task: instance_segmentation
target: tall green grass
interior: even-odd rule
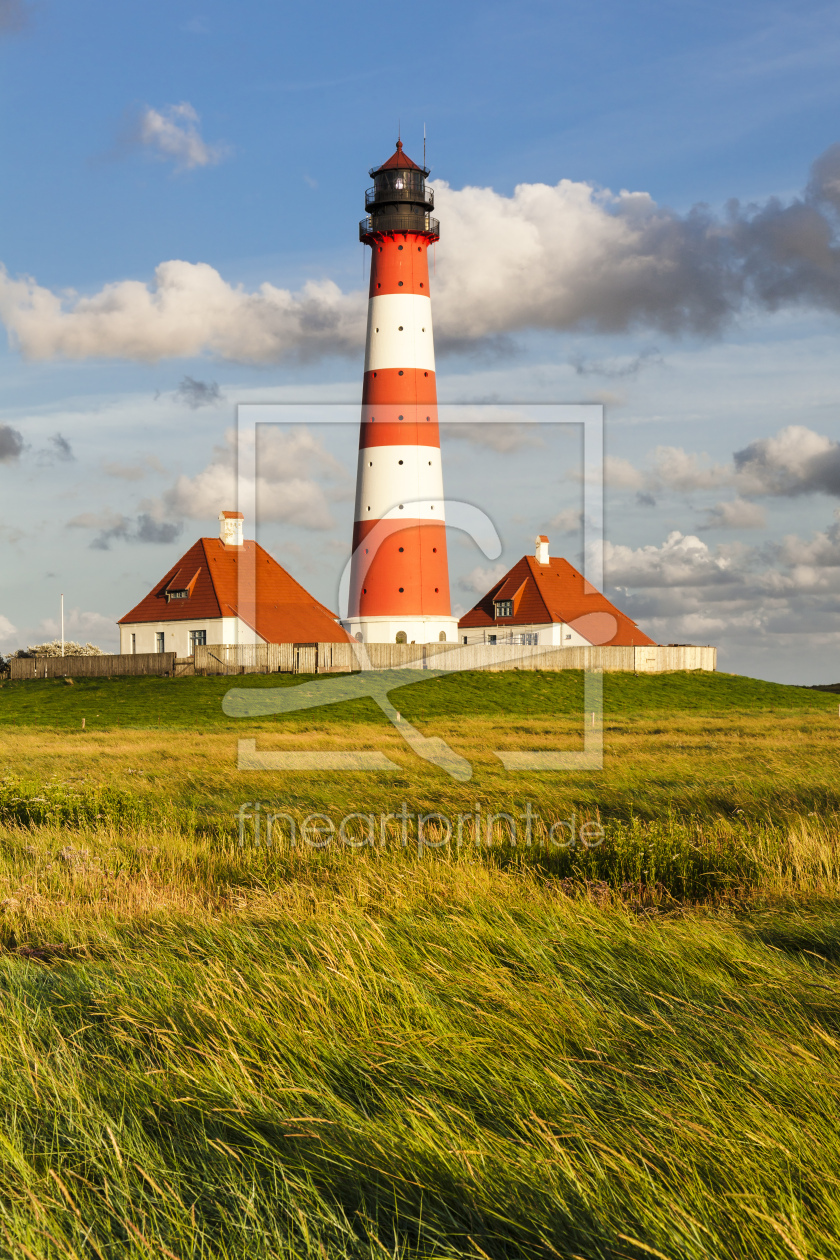
[[[396,852],[276,857],[255,882],[234,882],[258,854],[217,853],[228,901],[186,906],[184,886],[208,880],[214,857],[189,852],[177,837],[142,857],[131,878],[159,891],[143,915],[121,913],[119,904],[65,896],[91,888],[91,869],[123,841],[113,832],[81,862],[60,864],[64,887],[22,909],[33,951],[0,954],[2,1158],[0,1172],[0,1250],[14,1257],[314,1257],[634,1257],[832,1257],[840,1255],[840,1105],[840,995],[829,953],[840,945],[840,916],[831,925],[801,902],[793,917],[815,930],[784,941],[777,933],[785,902],[748,913],[647,915],[591,893],[570,897],[545,872],[465,854],[458,861]],[[23,843],[4,863],[37,894],[38,874],[65,833],[48,829],[15,834]]]
[[[388,748],[402,762],[399,777],[348,781],[235,774],[228,718],[214,740],[183,739],[194,700],[218,707],[225,680],[96,680],[96,691],[50,683],[0,689],[0,723],[8,721],[0,785],[0,1255],[29,1260],[295,1260],[604,1258],[840,1260],[840,795],[836,786],[835,697],[744,681],[739,710],[721,676],[632,678],[607,678],[607,757],[603,774],[505,776],[485,748],[536,745],[569,733],[576,679],[525,674],[449,678],[402,692],[405,715],[442,731],[475,761],[475,780],[465,788]],[[407,796],[411,811],[517,811],[534,802],[532,844],[509,844],[505,822],[462,832],[462,844],[420,849],[414,820],[405,847],[394,825],[382,846],[307,848],[299,824],[312,812],[395,811]],[[292,813],[298,827],[267,848],[247,829],[240,848],[237,805],[260,798]],[[75,725],[80,699],[115,730],[137,724],[127,735],[39,736],[38,725]],[[310,739],[377,738],[370,717],[351,705]],[[571,816],[603,826],[596,844],[552,845],[549,826]],[[366,838],[360,819],[346,833],[355,845]],[[165,715],[159,737],[150,701]]]
[[[404,827],[396,815],[383,827],[380,816],[363,814],[325,839],[304,827],[313,810],[312,802],[298,803],[274,826],[268,846],[264,816],[257,836],[251,810],[244,825],[233,814],[220,819],[127,789],[6,779],[0,789],[0,851],[9,860],[21,859],[30,849],[25,835],[51,829],[71,842],[101,848],[105,840],[119,848],[121,865],[132,858],[142,835],[145,853],[154,853],[166,880],[187,843],[193,863],[199,854],[196,879],[216,884],[215,868],[246,886],[285,878],[290,862],[334,859],[339,863],[358,852],[408,850],[421,859],[436,852],[446,859],[478,860],[501,869],[524,868],[586,888],[595,884],[639,903],[722,901],[745,897],[770,887],[795,893],[831,891],[840,881],[840,815],[836,812],[810,816],[782,811],[778,817],[691,813],[668,809],[658,814],[603,815],[598,807],[571,815],[572,826],[551,827],[556,815],[536,813],[527,831],[520,816],[513,840],[506,810],[463,816],[463,824],[427,821],[421,839],[415,810]],[[161,832],[168,837],[168,845],[158,843]],[[322,859],[321,845],[330,852]],[[239,873],[231,876],[231,862]]]
[[[96,829],[99,824],[133,830],[141,827],[178,825],[188,831],[194,830],[194,811],[179,810],[165,798],[154,798],[112,785],[78,784],[52,780],[42,784],[10,775],[0,782],[0,823],[18,823],[29,826],[49,824],[75,829],[86,827]]]
[[[241,729],[242,721],[224,716],[221,706],[225,693],[233,687],[290,687],[314,682],[329,691],[330,678],[273,674],[229,677],[186,677],[178,679],[151,677],[77,678],[71,687],[61,678],[0,684],[0,730],[34,726],[43,729],[80,730],[83,717],[88,731],[119,729]],[[675,712],[732,714],[762,712],[815,714],[837,712],[837,699],[831,694],[731,675],[693,671],[658,675],[608,674],[604,675],[604,717],[642,717]],[[583,671],[519,671],[496,673],[467,671],[427,681],[420,675],[399,690],[400,708],[411,722],[460,716],[581,714],[583,703]],[[333,726],[381,718],[372,701],[359,700],[283,719],[282,724],[294,726],[325,716]],[[275,718],[248,724],[269,728],[279,724]]]

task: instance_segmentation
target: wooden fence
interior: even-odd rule
[[[298,674],[347,673],[364,668],[384,670],[405,668],[456,671],[472,671],[593,669],[605,672],[657,672],[716,669],[716,647],[706,646],[590,647],[548,647],[508,644],[410,644],[288,643],[281,644],[197,646],[193,657],[176,659],[176,653],[127,654],[84,657],[40,657],[11,660],[11,679],[132,675],[231,675],[280,672]]]
[[[121,654],[94,656],[43,656],[31,658],[15,658],[10,661],[10,676],[12,680],[57,677],[96,677],[126,675],[174,675],[176,654],[168,652],[141,654]]]
[[[334,647],[346,649],[349,655],[349,645],[342,645],[307,643],[282,643],[276,644],[242,645],[217,645],[195,646],[195,673],[204,675],[260,673],[308,673],[327,672],[328,663],[331,659],[330,649]],[[350,668],[348,655],[346,670]]]
[[[454,644],[366,644],[317,643],[311,644],[210,645],[195,649],[195,670],[196,674],[291,673],[324,673],[351,672],[365,667],[380,670],[406,668],[444,670],[532,670],[593,669],[609,672],[660,672],[684,670],[716,670],[716,648],[707,646],[598,647],[545,647],[526,645]]]

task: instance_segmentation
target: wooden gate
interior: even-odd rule
[[[293,673],[317,674],[318,670],[318,643],[295,643],[293,650]]]

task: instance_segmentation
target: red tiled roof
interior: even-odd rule
[[[256,542],[249,540],[241,547],[227,547],[217,538],[202,538],[177,562],[147,596],[117,623],[169,622],[238,616],[266,642],[348,642],[348,637],[329,610],[315,599]],[[238,612],[237,574],[242,555],[254,552],[256,582],[256,608]],[[189,598],[168,602],[164,596],[167,590],[190,589]]]
[[[423,169],[410,159],[403,151],[402,143],[398,139],[395,153],[385,162],[380,167],[376,168],[378,171],[397,168],[404,168],[418,170]]]
[[[459,628],[465,629],[498,626],[536,625],[557,622],[576,623],[580,633],[591,642],[612,646],[649,645],[655,642],[599,592],[565,559],[552,557],[547,564],[540,564],[534,557],[524,556],[459,622]],[[496,619],[494,603],[499,600],[512,600],[514,607],[513,616]]]

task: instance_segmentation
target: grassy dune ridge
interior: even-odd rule
[[[605,680],[605,771],[507,776],[492,749],[576,745],[580,680],[562,675],[471,675],[401,689],[403,712],[427,734],[440,734],[474,765],[474,781],[461,785],[416,760],[395,732],[362,702],[263,724],[239,725],[220,714],[226,680],[95,680],[89,691],[54,682],[0,688],[0,1148],[0,1255],[46,1258],[481,1257],[840,1257],[840,986],[840,844],[836,697],[712,675]],[[306,814],[438,810],[521,810],[530,801],[537,817],[530,846],[511,843],[504,825],[422,854],[391,825],[381,846],[255,845],[250,831],[240,848],[236,809],[258,798]],[[236,772],[236,735],[256,732],[263,747],[380,747],[401,766],[398,776],[276,776]],[[602,824],[602,842],[561,848],[548,842],[551,821],[572,816]],[[191,725],[181,700],[207,703],[214,716]],[[102,728],[74,725],[94,699]],[[356,844],[367,834],[360,819],[346,834]]]

